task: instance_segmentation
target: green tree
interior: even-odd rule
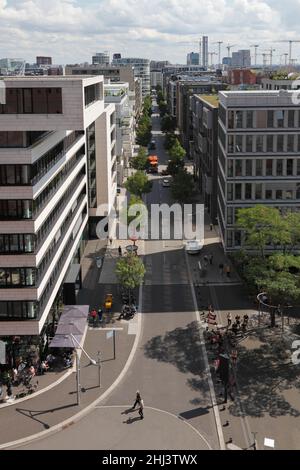
[[[245,245],[250,247],[259,252],[264,259],[266,256],[266,246],[280,247],[284,247],[291,244],[292,240],[288,225],[285,219],[281,216],[280,211],[276,208],[261,205],[257,205],[253,207],[238,210],[236,225],[239,229],[243,229],[245,233]]]
[[[176,142],[177,138],[175,134],[173,132],[169,132],[165,134],[165,138],[164,145],[165,149],[167,150],[171,149]]]
[[[146,270],[144,265],[142,261],[139,257],[134,254],[127,254],[126,256],[118,260],[116,264],[116,275],[119,282],[125,289],[131,290],[140,285],[144,278]]]
[[[135,195],[141,198],[143,194],[148,193],[151,191],[152,187],[152,183],[145,174],[145,173],[141,171],[137,171],[134,175],[128,178],[125,184],[125,187],[130,193]]]
[[[147,151],[145,147],[140,147],[139,151],[137,156],[131,159],[131,167],[137,170],[145,170],[147,167],[148,160]]]
[[[171,132],[175,130],[176,128],[176,118],[168,114],[166,114],[162,117],[161,122],[161,131],[164,133]]]
[[[181,145],[178,139],[176,138],[175,142],[169,150],[168,152],[171,159],[173,158],[177,158],[184,159],[186,155],[186,151],[184,149]]]
[[[149,95],[145,97],[143,104],[143,114],[146,115],[151,116],[152,112],[152,100],[150,96]]]
[[[184,169],[184,161],[182,158],[178,157],[174,157],[168,161],[167,171],[169,175],[175,176],[180,171]]]
[[[171,189],[172,195],[174,199],[182,203],[189,202],[195,193],[195,185],[193,177],[190,173],[188,173],[186,169],[181,169],[173,178],[171,185]]]
[[[160,103],[159,101],[159,106],[160,116],[163,117],[168,113],[168,106],[166,101],[161,101]]]
[[[144,207],[145,207],[145,205],[142,199],[139,197],[133,194],[132,194],[129,201],[127,215],[127,219],[128,225],[134,220],[139,220],[142,216],[141,212],[140,214],[135,216],[131,216],[128,214],[131,206],[136,205],[140,205]]]

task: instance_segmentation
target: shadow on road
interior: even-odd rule
[[[74,403],[74,404],[67,405],[47,410],[36,411],[32,410],[26,409],[17,408],[16,411],[22,415],[31,419],[41,424],[45,429],[49,429],[50,425],[36,418],[36,416],[48,414],[46,413],[52,413],[56,411],[63,410],[69,408],[76,407],[78,403]]]
[[[141,419],[142,418],[138,417],[133,418],[131,417],[129,418],[125,421],[123,421],[123,424],[132,424],[137,421],[141,421]]]
[[[187,420],[192,419],[196,417],[205,415],[209,413],[209,408],[212,408],[210,407],[201,407],[194,409],[183,412],[179,414],[179,417],[181,417]]]

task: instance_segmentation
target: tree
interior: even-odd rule
[[[189,202],[193,196],[195,192],[195,186],[193,176],[189,173],[188,173],[186,169],[182,169],[174,176],[173,181],[171,184],[171,189],[172,195],[174,199],[182,203]]]
[[[166,114],[162,117],[161,122],[161,131],[164,133],[171,132],[175,130],[176,128],[176,118],[168,114]]]
[[[137,221],[142,218],[141,212],[139,215],[135,216],[130,216],[128,213],[130,209],[131,206],[136,205],[140,205],[144,207],[145,207],[145,205],[142,199],[139,197],[133,194],[132,194],[128,205],[127,218],[128,226],[133,220],[137,220]]]
[[[165,138],[164,147],[168,150],[172,148],[175,143],[177,139],[176,135],[172,132],[167,132],[165,136]]]
[[[131,159],[131,163],[132,167],[133,168],[137,170],[145,170],[147,166],[148,160],[147,151],[145,147],[140,147],[139,151],[137,156]]]
[[[150,96],[148,95],[147,95],[144,100],[143,105],[143,114],[146,115],[151,116],[152,112],[152,101]]]
[[[169,175],[175,176],[179,171],[184,169],[184,160],[178,156],[179,157],[174,157],[168,161],[167,171]]]
[[[166,101],[161,101],[160,103],[159,101],[159,106],[160,116],[162,117],[168,113],[168,106]]]
[[[131,290],[140,285],[144,278],[146,270],[144,265],[142,261],[139,257],[132,253],[125,256],[117,261],[116,266],[116,275],[120,284],[126,289]]]
[[[286,221],[282,216],[277,208],[260,205],[257,205],[253,207],[238,210],[236,225],[239,229],[243,229],[245,232],[245,244],[259,252],[264,259],[266,256],[266,246],[283,247],[291,244],[292,240],[288,225]]]
[[[177,137],[173,145],[169,150],[168,152],[171,159],[174,158],[179,158],[184,159],[186,155],[186,151],[184,149],[181,145]]]
[[[145,173],[141,171],[137,171],[134,175],[128,178],[125,184],[125,187],[130,193],[135,195],[141,198],[143,194],[148,193],[151,191],[152,187],[152,183],[145,174]]]

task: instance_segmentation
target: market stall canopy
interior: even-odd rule
[[[65,306],[57,327],[56,333],[49,346],[52,348],[77,348],[79,343],[81,343],[83,336],[85,332],[87,323],[87,319],[89,312],[89,306],[76,305],[74,306]]]

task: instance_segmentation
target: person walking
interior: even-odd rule
[[[211,254],[210,253],[209,258],[210,265],[213,265],[213,254]]]
[[[213,225],[214,224],[210,223],[210,231],[213,231]]]
[[[221,263],[219,265],[219,274],[223,276],[224,265]]]
[[[103,311],[101,307],[100,306],[98,310],[97,314],[98,312],[98,318],[100,324],[102,321],[103,315]]]
[[[230,312],[227,314],[227,324],[228,322],[227,327],[229,328],[231,326],[232,322],[232,316]]]
[[[142,399],[141,398],[140,392],[138,390],[136,393],[136,397],[135,402],[132,408],[134,410],[138,404],[139,406],[140,404]]]
[[[122,256],[122,249],[120,245],[118,248],[118,252],[120,257]]]
[[[227,277],[230,278],[230,267],[228,264],[225,269],[226,271]]]
[[[139,412],[138,410],[141,419],[145,418],[144,417],[143,411],[144,409],[144,403],[142,399],[141,399],[140,403]]]
[[[110,246],[112,245],[113,241],[113,240],[110,236],[109,240]]]

